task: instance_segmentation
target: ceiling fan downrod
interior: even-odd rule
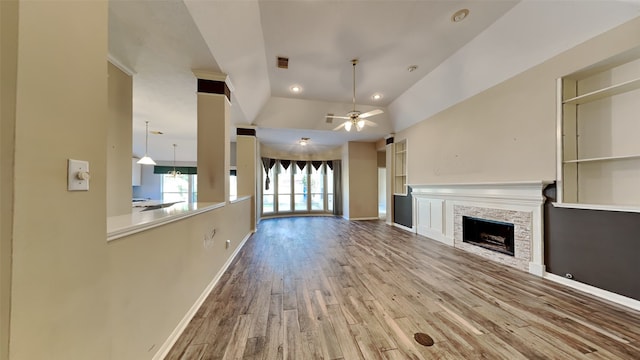
[[[352,99],[353,107],[353,113],[357,112],[356,111],[355,107],[356,99],[356,91],[355,87],[356,85],[355,72],[355,68],[358,63],[358,59],[353,59],[351,60],[353,72],[353,95]]]

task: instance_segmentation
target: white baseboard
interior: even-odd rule
[[[416,233],[416,232],[415,228],[406,227],[406,226],[393,222],[392,225],[399,228],[412,233]]]
[[[583,283],[550,273],[546,272],[544,278],[567,286],[590,294],[615,303],[625,306],[637,311],[640,311],[640,301],[627,297]]]
[[[348,220],[356,221],[365,220],[380,220],[379,217],[362,217],[360,218],[349,218]]]
[[[440,232],[431,230],[429,229],[424,229],[424,228],[419,231],[417,231],[418,234],[424,236],[428,238],[442,243],[450,246],[455,247],[455,243],[453,238],[450,238]]]
[[[207,286],[199,297],[182,319],[178,324],[174,330],[158,350],[152,359],[155,360],[163,360],[171,349],[204,302],[231,263],[240,251],[246,242],[253,233],[251,230],[244,238],[240,244],[231,255],[209,284]]]

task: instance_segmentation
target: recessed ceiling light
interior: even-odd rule
[[[383,96],[381,94],[377,93],[373,95],[372,98],[374,100],[378,100],[382,99]]]
[[[414,72],[413,71],[417,70],[418,66],[416,65],[411,65],[406,69],[410,72]]]
[[[302,146],[306,146],[308,143],[310,139],[311,138],[304,137],[299,140],[299,144]]]
[[[467,9],[462,9],[457,11],[452,15],[451,20],[453,22],[460,22],[466,18],[469,14],[469,10]]]
[[[303,90],[302,89],[299,85],[294,85],[290,87],[290,91],[294,93],[299,93]]]

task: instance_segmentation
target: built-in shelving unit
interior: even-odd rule
[[[407,195],[407,141],[405,138],[404,140],[394,143],[395,148],[394,153],[395,159],[394,166],[395,164],[394,177],[394,195]]]
[[[579,105],[620,94],[640,88],[640,78],[636,78],[619,84],[617,84],[593,91],[582,95],[567,99],[563,101],[564,104],[573,105],[571,104]]]
[[[640,142],[638,138],[640,134],[640,58],[637,50],[631,58],[628,53],[607,60],[588,69],[567,76],[558,80],[558,172],[559,176],[558,201],[564,207],[574,204],[580,208],[590,207],[616,209],[640,208]]]

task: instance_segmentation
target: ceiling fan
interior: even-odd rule
[[[357,131],[361,131],[365,125],[373,126],[377,126],[377,124],[373,122],[365,119],[366,118],[383,113],[383,110],[378,109],[363,113],[355,109],[355,96],[356,92],[355,85],[355,68],[358,63],[357,59],[351,60],[353,68],[353,110],[344,116],[326,115],[330,118],[343,119],[347,120],[332,130],[336,131],[344,127],[346,131],[350,131],[354,127]]]

